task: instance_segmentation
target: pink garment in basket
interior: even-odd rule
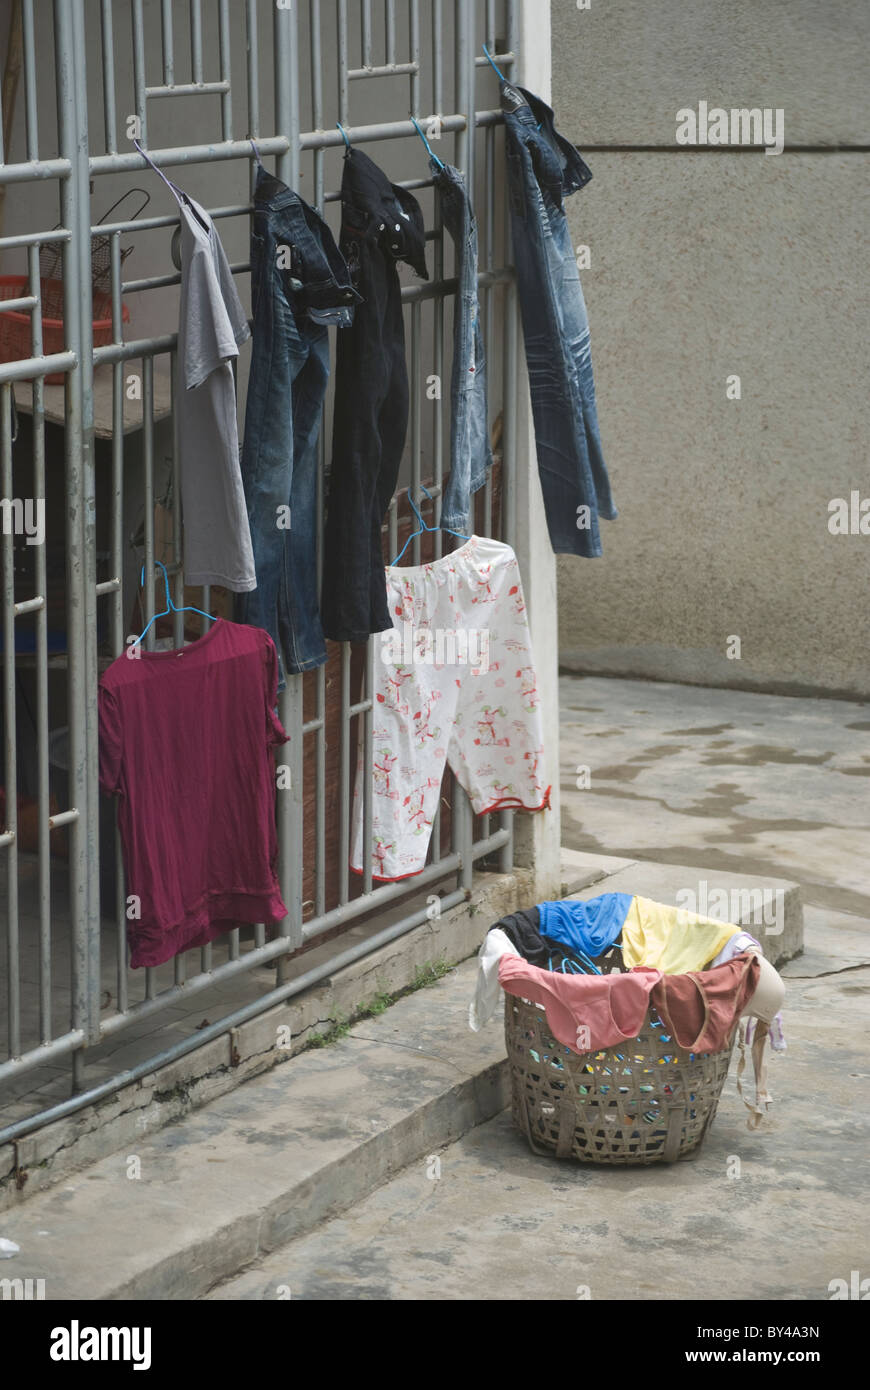
[[[644,1023],[649,1006],[650,991],[662,978],[662,972],[649,967],[637,967],[628,973],[604,975],[569,975],[542,970],[520,957],[505,955],[499,960],[499,981],[505,991],[543,1006],[549,1026],[557,1040],[578,1053],[598,1050],[637,1037]]]

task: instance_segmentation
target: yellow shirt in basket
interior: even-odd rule
[[[668,975],[701,970],[714,958],[738,929],[732,924],[719,922],[673,906],[663,905],[641,897],[634,896],[622,928],[623,963],[627,970],[637,965],[653,967]]]

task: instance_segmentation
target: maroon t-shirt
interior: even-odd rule
[[[100,784],[107,793],[117,794],[128,894],[138,897],[141,917],[127,915],[132,967],[155,966],[190,947],[201,946],[240,923],[275,923],[287,915],[276,875],[275,770],[272,748],[289,738],[273,710],[277,699],[277,662],[274,644],[265,630],[218,619],[203,637],[181,649],[116,658],[99,682]]]

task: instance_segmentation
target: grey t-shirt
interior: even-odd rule
[[[238,355],[239,345],[251,335],[222,244],[210,217],[193,199],[181,202],[181,291],[178,345],[179,381],[177,402],[184,529],[184,574],[187,584],[218,584],[240,593],[256,588],[254,560],[240,467],[236,398],[231,360]]]

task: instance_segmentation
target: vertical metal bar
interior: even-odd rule
[[[495,126],[485,128],[484,140],[485,150],[485,166],[484,177],[485,195],[484,200],[485,216],[482,231],[484,266],[487,271],[492,270],[496,261],[494,248],[496,188],[495,175]],[[495,341],[495,292],[492,286],[487,286],[483,292],[484,348],[487,358],[493,352]],[[484,494],[484,531],[490,537],[493,529],[492,503],[493,497],[492,469],[487,471]]]
[[[411,305],[410,398],[411,450],[411,496],[415,503],[422,508],[421,475],[421,370],[421,301],[413,301]],[[413,565],[421,564],[421,537],[416,535],[412,544]]]
[[[347,642],[341,644],[340,711],[339,818],[339,904],[344,905],[349,899],[349,831],[351,733],[349,712],[350,702],[350,648]]]
[[[259,93],[259,52],[257,0],[246,0],[246,41],[247,75],[248,135],[256,138],[260,132]]]
[[[153,431],[153,356],[145,355],[142,360],[142,390],[143,424],[142,435],[143,459],[143,491],[144,513],[143,525],[144,541],[144,584],[141,590],[144,603],[143,628],[150,622],[156,611],[154,595],[155,570],[154,515]],[[145,638],[146,650],[153,651],[155,642],[155,627],[151,626]]]
[[[145,48],[143,8],[142,0],[132,0],[131,13],[132,26],[133,70],[136,113],[139,121],[140,139],[143,146],[148,147]]]
[[[314,910],[316,915],[322,915],[326,910],[326,808],[327,698],[326,665],[317,670],[316,714],[317,721],[315,757],[316,761],[315,812],[316,817],[315,840],[315,877]],[[326,470],[326,442],[322,407],[318,443],[318,465],[316,483],[316,558],[318,603],[322,592],[324,496],[324,481]]]
[[[374,680],[373,666],[375,649],[371,638],[366,645],[366,658],[364,691],[367,707],[362,716],[363,721],[363,826],[362,847],[363,891],[369,894],[372,890],[373,876],[372,872],[373,776],[373,724]]]
[[[362,0],[361,9],[362,60],[362,66],[368,68],[372,66],[372,17],[371,0]]]
[[[124,362],[113,364],[112,414],[113,419],[111,478],[110,552],[111,574],[119,580],[119,585],[112,597],[110,615],[110,637],[112,654],[116,657],[125,649],[123,576],[124,570],[123,514],[124,454],[123,412],[124,408]],[[118,1011],[124,1012],[128,1006],[127,975],[126,890],[121,837],[116,818],[114,844],[116,886],[115,895],[116,949],[116,994]],[[113,338],[118,341],[122,334],[120,280],[121,274],[120,233],[111,238],[111,266],[113,309]]]
[[[72,1027],[86,1029],[88,1022],[88,896],[86,820],[88,814],[86,740],[83,704],[86,678],[84,637],[82,485],[82,377],[80,360],[82,331],[75,243],[71,240],[63,243],[63,273],[65,346],[79,355],[79,365],[67,374],[65,386],[65,465],[67,614],[70,807],[78,810],[78,819],[70,824],[69,888],[71,951]],[[59,153],[75,164],[77,157],[77,116],[72,28],[75,14],[68,0],[54,0],[55,58]],[[60,183],[61,222],[75,234],[77,228],[80,181],[74,173]],[[73,1055],[73,1086],[81,1087],[83,1077],[80,1051]]]
[[[190,0],[190,37],[191,59],[191,80],[195,83],[203,83],[202,22],[201,0]]]
[[[36,85],[36,45],[34,27],[33,0],[22,0],[22,26],[25,90],[26,146],[28,160],[38,160],[37,90]]]
[[[485,30],[487,46],[491,53],[495,51],[494,47],[496,36],[496,7],[495,0],[486,0],[485,9]]]
[[[502,402],[503,424],[501,509],[501,538],[514,547],[516,538],[515,517],[517,450],[517,430],[519,351],[519,308],[516,284],[512,282],[506,286],[503,298],[504,334],[505,341]],[[500,814],[501,827],[509,831],[509,839],[499,852],[499,867],[501,872],[508,872],[513,868],[514,850],[514,813],[507,811]],[[515,55],[519,52],[519,15],[516,0],[507,0],[508,49]],[[504,259],[512,255],[509,209],[504,180],[502,175]],[[517,80],[517,57],[511,63],[511,76]]]
[[[49,814],[50,806],[48,719],[47,582],[46,547],[44,542],[35,548],[34,565],[35,593],[44,601],[35,615],[37,761],[39,941],[39,1025],[41,1042],[46,1043],[51,1039],[51,923]],[[46,496],[45,475],[44,380],[36,377],[32,386],[33,462],[33,496],[43,503]],[[31,314],[31,349],[34,356],[42,355],[43,348],[41,303]],[[39,246],[28,247],[30,293],[40,299]]]
[[[349,98],[348,91],[348,42],[347,19],[347,0],[337,0],[338,79],[338,99],[339,121],[342,125],[346,125],[348,121]]]
[[[176,611],[173,617],[173,646],[179,650],[184,644],[184,615],[179,611],[184,605],[183,543],[182,532],[178,395],[179,388],[177,350],[172,349],[169,362],[173,436],[170,485],[173,499],[172,514],[172,561],[174,572],[170,582],[173,589],[173,601]],[[186,955],[182,952],[174,956],[174,981],[176,985],[183,984],[186,976]],[[210,603],[203,597],[202,608],[204,612],[210,612]],[[203,632],[207,630],[207,621],[203,618],[201,624]]]
[[[275,134],[288,136],[291,148],[277,156],[277,176],[291,186],[296,186],[296,175],[298,171],[298,148],[299,118],[297,77],[293,64],[295,53],[295,8],[288,10],[275,5],[273,10],[275,111]]]
[[[292,950],[302,944],[303,847],[303,784],[304,752],[302,676],[288,675],[286,689],[279,700],[279,715],[291,741],[281,754],[290,769],[290,786],[282,790],[278,798],[279,876],[288,914],[279,925],[279,933],[288,938]],[[276,7],[274,12],[276,123],[276,133],[288,136],[289,150],[278,158],[278,176],[292,187],[299,185],[299,82],[297,10],[295,6],[288,10]],[[288,957],[278,957],[276,975],[279,984],[288,979]]]
[[[174,85],[174,49],[172,0],[161,0],[161,29],[163,64],[163,83],[168,86]]]
[[[385,0],[385,32],[386,64],[391,65],[396,62],[396,27],[395,0]]]
[[[474,21],[473,0],[457,0],[456,9],[455,61],[455,110],[465,117],[466,125],[456,136],[456,163],[464,174],[469,197],[474,205],[475,197],[474,174],[474,138],[475,134],[474,113],[474,61],[473,28]]]
[[[117,153],[117,130],[115,88],[115,70],[113,24],[113,0],[101,0],[102,68],[105,144],[107,153]]]
[[[409,9],[409,53],[410,61],[418,66],[410,75],[410,110],[413,115],[420,116],[420,74],[419,70],[420,58],[420,23],[419,0],[410,0]]]
[[[231,48],[229,6],[229,0],[218,0],[219,58],[221,80],[227,83],[227,89],[221,93],[221,106],[222,138],[226,141],[233,140],[232,117],[231,67]]]
[[[455,59],[456,110],[465,117],[466,124],[463,130],[457,133],[456,146],[456,163],[464,173],[468,195],[473,206],[475,202],[474,164],[475,121],[474,62],[474,25],[475,17],[473,0],[457,0],[456,10]],[[466,893],[470,893],[473,876],[472,846],[473,830],[471,807],[465,792],[454,778],[453,811],[453,846],[461,855],[460,885]]]
[[[321,11],[320,0],[311,0],[310,29],[310,62],[312,105],[312,127],[316,130],[323,129],[323,71],[321,41]],[[316,148],[313,153],[314,173],[314,204],[322,213],[324,193],[324,152],[322,148]],[[318,507],[318,518],[322,514]]]
[[[21,1047],[18,881],[15,645],[14,530],[10,513],[10,523],[0,530],[0,546],[2,552],[4,764],[6,827],[13,837],[7,852],[7,1028],[9,1057],[18,1057]],[[0,496],[10,499],[14,497],[12,474],[12,423],[13,389],[12,384],[4,383],[0,389]]]
[[[153,356],[145,355],[142,360],[143,458],[144,534],[144,559],[145,583],[142,591],[145,607],[143,626],[149,623],[158,606],[155,600],[154,471],[153,371],[154,363]],[[145,998],[150,999],[155,996],[157,976],[155,968],[147,967],[145,971]],[[145,644],[147,651],[155,650],[156,630],[153,625],[146,635]],[[162,601],[163,594],[161,582],[159,595]]]
[[[443,8],[443,0],[432,0],[432,28],[431,37],[433,88],[433,112],[440,115],[443,110],[443,35],[444,31]]]
[[[81,596],[83,627],[80,699],[82,703],[85,798],[84,845],[87,913],[86,940],[88,1013],[87,1018],[88,1042],[95,1043],[99,1037],[100,987],[100,935],[98,797],[98,737],[97,698],[95,473],[93,447],[94,428],[91,255],[88,151],[88,114],[84,0],[70,0],[74,57],[75,155],[70,181],[77,184],[75,222],[65,224],[74,229],[71,245],[76,250],[75,287],[78,321],[79,364],[71,375],[78,377],[81,404],[80,427],[75,443],[80,457],[81,571]],[[79,1080],[83,1075],[84,1058],[79,1057]]]

